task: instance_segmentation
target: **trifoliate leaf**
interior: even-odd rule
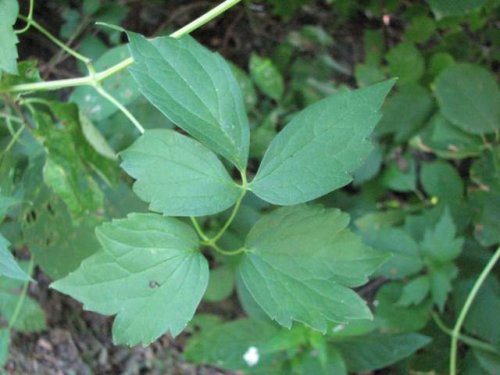
[[[380,335],[374,334],[370,336],[366,336],[347,342],[340,342],[336,344],[342,355],[343,356],[349,370],[355,372],[367,372],[386,367],[408,357],[431,342],[431,338],[419,334],[411,333],[398,335]]]
[[[445,210],[443,215],[433,230],[427,230],[424,235],[424,238],[421,244],[421,251],[423,255],[430,258],[437,263],[444,263],[449,262],[456,258],[461,252],[464,240],[461,238],[456,238],[456,228],[452,218],[448,210]]]
[[[242,171],[246,166],[249,147],[249,127],[241,90],[229,66],[220,55],[210,52],[190,37],[175,39],[168,37],[162,37],[149,40],[137,34],[129,33],[130,49],[135,64],[128,70],[139,85],[141,92],[168,118],[206,146],[226,158]]]
[[[18,55],[16,45],[18,43],[18,39],[14,31],[13,26],[15,24],[19,10],[18,0],[2,0],[0,3],[0,77],[2,71],[12,74],[18,74],[17,65],[17,59]]]
[[[147,131],[129,148],[121,154],[123,161],[122,166],[125,171],[137,180],[134,186],[135,193],[143,200],[150,203],[150,209],[171,216],[200,216],[214,214],[222,211],[232,206],[241,194],[240,188],[235,184],[222,164],[215,154],[198,142],[172,130],[166,130],[156,129]]]
[[[347,184],[352,180],[351,173],[355,171],[369,154],[372,147],[367,138],[380,118],[379,109],[385,97],[394,84],[394,79],[370,87],[348,92],[343,92],[325,99],[310,106],[295,116],[289,124],[274,138],[265,155],[255,178],[250,185],[250,189],[261,198],[274,204],[289,205],[310,201]]]
[[[10,243],[0,234],[0,276],[3,276],[16,279],[25,281],[31,279],[29,275],[21,269],[11,252],[9,250]]]
[[[262,58],[255,54],[252,54],[250,61],[250,73],[258,88],[266,95],[273,99],[278,100],[284,95],[284,81],[281,74],[270,59]]]
[[[97,229],[96,234],[104,250],[83,261],[81,267],[65,278],[52,283],[52,287],[82,302],[85,308],[106,315],[117,314],[113,327],[113,338],[115,343],[120,344],[135,345],[141,343],[146,346],[168,331],[175,337],[181,332],[192,317],[205,291],[208,281],[208,262],[198,250],[198,240],[195,232],[191,227],[175,219],[153,214],[130,214],[126,219],[118,220],[105,224]]]
[[[500,130],[500,93],[495,78],[490,72],[479,66],[467,64],[458,64],[445,69],[438,77],[435,83],[436,87],[435,91],[442,113],[448,120],[461,129],[466,132],[474,134],[485,134],[494,132]]]
[[[270,317],[282,325],[289,328],[294,320],[302,322],[314,329],[325,333],[328,321],[341,323],[345,323],[351,320],[372,318],[366,303],[349,287],[359,286],[367,282],[368,276],[385,261],[386,255],[375,252],[363,244],[361,240],[347,229],[349,217],[337,210],[303,206],[296,206],[287,208],[281,208],[262,218],[249,233],[245,246],[247,250],[240,265],[238,271],[242,281],[254,299]]]

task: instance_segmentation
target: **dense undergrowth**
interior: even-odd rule
[[[22,344],[63,328],[71,331],[81,373],[179,373],[229,371],[268,374],[345,374],[349,373],[426,374],[497,374],[500,370],[500,286],[495,265],[500,255],[500,96],[497,81],[500,41],[497,0],[428,1],[424,2],[319,0],[226,1],[217,7],[210,2],[142,1],[0,1],[0,361],[8,373],[70,371],[61,364],[45,368],[23,367],[16,357]],[[98,353],[114,353],[111,340],[117,345],[150,347],[148,360],[137,361],[131,348],[108,360]],[[84,309],[115,317],[113,323],[86,312],[59,291],[83,303]],[[90,331],[100,340],[95,354],[85,357]],[[171,357],[183,365],[171,365]]]

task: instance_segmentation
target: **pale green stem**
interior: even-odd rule
[[[231,8],[242,1],[240,0],[227,0],[217,6],[192,22],[173,33],[171,37],[175,38],[179,38],[192,32],[211,21]]]
[[[57,38],[54,36],[47,30],[36,21],[32,19],[31,21],[31,25],[46,37],[52,42],[72,56],[88,65],[92,60],[87,57],[82,55],[76,51],[67,46]],[[28,22],[27,18],[23,16],[19,16],[19,18]],[[7,91],[11,91],[10,89]]]
[[[465,320],[467,314],[478,292],[482,285],[500,257],[500,246],[495,253],[481,273],[468,295],[466,300],[460,312],[457,320],[452,332],[451,336],[452,336],[450,352],[450,375],[456,375],[457,353],[458,341],[460,333],[461,328]]]
[[[190,217],[192,223],[195,229],[195,230],[199,236],[203,241],[209,241],[209,239],[206,235],[195,217]]]
[[[6,147],[2,152],[2,154],[7,154],[7,153],[15,144],[18,140],[25,128],[25,126],[23,122],[20,127],[12,136],[12,138]]]
[[[7,120],[19,123],[23,123],[23,121],[19,118],[15,116],[1,112],[0,113],[0,117],[5,119],[6,120]]]
[[[8,327],[9,330],[12,329],[18,317],[25,299],[27,295],[28,288],[30,280],[26,280],[24,283],[23,287],[15,308],[12,316],[9,322]],[[28,270],[28,275],[32,276],[31,275],[33,268],[34,262],[34,258],[32,254],[32,256],[29,263]]]
[[[93,86],[98,82],[102,81],[116,73],[130,66],[133,62],[133,58],[130,57],[101,72],[83,77],[43,82],[14,85],[4,90],[0,90],[0,92],[20,92],[31,91],[54,90],[71,87],[75,87],[89,85]],[[242,0],[226,0],[218,6],[172,34],[171,37],[179,38],[190,33],[209,22],[229,9]],[[65,50],[70,47],[60,46]],[[32,26],[35,26],[34,21]]]
[[[138,130],[141,134],[143,134],[145,130],[144,128],[131,112],[121,103],[104,89],[100,84],[97,84],[94,86],[98,93],[117,107],[133,124]]]
[[[482,350],[493,353],[499,353],[496,347],[492,345],[464,334],[459,334],[458,339],[464,343],[472,347],[475,347]],[[432,311],[431,315],[434,321],[439,328],[446,334],[450,336],[452,335],[452,330],[446,326],[437,313],[433,312]]]
[[[223,249],[219,247],[216,243],[204,241],[202,241],[202,244],[210,247],[220,254],[227,256],[233,256],[238,255],[248,250],[244,247],[242,247],[236,250],[232,251],[223,250]]]
[[[242,182],[241,189],[241,193],[237,200],[229,218],[220,230],[210,241],[216,243],[223,235],[232,223],[234,220],[241,206],[242,201],[246,194],[247,190],[246,170],[241,172]]]
[[[25,20],[26,22],[26,24],[22,29],[18,30],[15,31],[16,34],[21,34],[27,31],[30,27],[32,25],[34,8],[34,0],[30,0],[28,14]]]

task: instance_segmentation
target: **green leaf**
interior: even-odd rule
[[[15,330],[28,333],[40,331],[46,329],[46,324],[45,313],[37,302],[29,296],[25,296],[22,304],[20,308],[16,313],[21,296],[21,292],[26,281],[11,279],[0,278],[0,315],[4,321],[9,322]],[[29,266],[28,262],[20,262],[20,266],[23,272],[29,273]],[[16,321],[12,320],[16,314]]]
[[[430,314],[432,307],[432,302],[429,298],[419,305],[408,307],[402,306],[398,304],[402,297],[404,284],[397,282],[392,282],[383,286],[378,290],[373,303],[376,307],[375,312],[375,322],[380,332],[385,333],[392,334],[417,331],[425,327],[430,318]]]
[[[20,203],[20,200],[14,197],[8,196],[3,195],[0,190],[0,221],[1,223],[4,219],[7,212],[11,207]]]
[[[250,185],[250,189],[261,198],[273,204],[291,205],[309,201],[341,187],[352,181],[351,173],[355,171],[369,154],[372,147],[367,139],[380,117],[378,111],[385,97],[394,84],[394,79],[370,87],[349,92],[343,92],[325,99],[308,107],[294,117],[290,123],[275,137],[265,154],[257,174]]]
[[[343,323],[358,319],[369,319],[372,315],[365,303],[350,287],[356,287],[366,283],[370,274],[385,261],[386,255],[377,253],[362,244],[361,240],[347,229],[349,217],[338,210],[329,210],[318,207],[296,206],[276,210],[259,220],[247,237],[245,246],[247,250],[239,267],[238,271],[242,281],[254,299],[270,317],[285,327],[291,328],[293,320],[302,322],[314,329],[325,333],[328,321]]]
[[[0,328],[0,367],[4,368],[3,367],[7,361],[9,354],[10,340],[11,342],[10,330],[7,328]]]
[[[424,43],[430,39],[435,33],[436,29],[436,25],[434,21],[428,16],[423,15],[412,18],[411,23],[405,31],[405,40],[416,43]]]
[[[418,273],[423,267],[423,263],[419,253],[418,244],[403,230],[396,228],[385,228],[378,230],[369,229],[362,233],[365,241],[368,245],[379,251],[392,253],[392,257],[375,273],[381,275],[393,279],[400,279]]]
[[[235,283],[234,270],[229,267],[224,265],[211,270],[209,280],[208,286],[204,296],[204,300],[211,302],[219,302],[229,297],[234,289]]]
[[[197,363],[215,364],[219,367],[230,370],[244,370],[249,371],[254,365],[256,368],[267,365],[272,357],[263,353],[260,349],[265,343],[272,339],[278,332],[276,327],[266,322],[256,320],[244,319],[216,326],[210,329],[201,332],[190,339],[184,353],[187,360]],[[257,362],[246,361],[244,355],[250,351],[254,352]]]
[[[472,207],[475,213],[474,222],[474,233],[475,237],[483,246],[488,247],[500,243],[500,193],[492,192],[478,191],[469,195]]]
[[[246,72],[241,69],[235,64],[229,63],[231,70],[237,81],[242,91],[247,111],[251,111],[256,107],[258,100],[256,91],[253,82],[247,74]]]
[[[208,281],[208,263],[198,249],[198,240],[196,234],[191,227],[175,219],[152,214],[130,214],[126,219],[118,220],[105,224],[97,229],[96,234],[104,250],[83,261],[81,267],[65,278],[50,285],[55,289],[69,295],[83,303],[85,308],[106,315],[117,315],[113,327],[113,341],[118,344],[135,345],[141,343],[146,346],[168,331],[175,337],[181,332],[192,317],[205,291]]]
[[[53,279],[60,279],[77,268],[83,260],[96,252],[99,246],[94,233],[98,220],[91,216],[87,216],[75,223],[73,221],[64,203],[49,191],[45,189],[36,199],[26,221],[22,227],[23,240],[35,257],[37,265],[41,267],[44,272]]]
[[[97,211],[101,206],[103,201],[103,195],[96,182],[88,172],[81,156],[76,149],[76,145],[68,131],[56,127],[50,116],[40,112],[35,113],[35,119],[38,125],[37,135],[42,139],[47,153],[47,157],[43,171],[44,182],[56,192],[66,204],[74,217],[80,217],[89,212]]]
[[[462,159],[473,156],[479,156],[482,152],[484,145],[482,138],[478,135],[474,135],[463,131],[448,121],[442,114],[438,113],[430,120],[429,125],[420,134],[419,141],[423,143],[427,150],[431,150],[440,157],[448,159]]]
[[[112,149],[107,140],[99,130],[92,122],[89,118],[87,118],[81,111],[80,113],[79,120],[81,125],[81,129],[83,134],[85,138],[93,148],[98,154],[112,160],[116,160],[117,158],[116,152]]]
[[[425,69],[425,62],[423,56],[415,46],[413,43],[403,43],[394,47],[387,53],[386,57],[391,75],[399,78],[398,84],[402,85],[405,84],[419,81],[423,74]]]
[[[440,220],[434,228],[433,230],[427,230],[424,235],[424,238],[420,246],[422,254],[427,257],[438,263],[446,263],[455,259],[460,253],[464,242],[463,238],[456,238],[456,228],[452,218],[448,210],[445,210]]]
[[[11,252],[9,250],[10,243],[0,234],[0,276],[3,276],[15,279],[26,281],[31,279],[29,275],[21,269]]]
[[[343,356],[349,370],[355,372],[366,372],[386,367],[408,357],[431,342],[431,338],[419,334],[411,333],[398,335],[377,335],[365,336],[348,342],[344,342],[336,344],[342,355]]]
[[[488,149],[482,154],[480,159],[474,162],[470,171],[471,179],[480,186],[482,190],[500,192],[500,147],[498,146],[492,149]]]
[[[129,70],[139,86],[142,93],[168,118],[202,143],[230,161],[241,170],[245,169],[249,150],[249,127],[241,90],[229,66],[220,55],[211,52],[189,37],[178,39],[167,37],[156,38],[150,41],[137,34],[129,33],[130,50],[135,62]]]
[[[500,92],[497,85],[496,80],[490,72],[479,66],[467,64],[458,64],[445,69],[438,77],[435,83],[436,87],[435,92],[443,115],[451,122],[462,130],[469,133],[476,134],[483,134],[492,133],[500,129]]]
[[[407,154],[391,162],[382,175],[382,184],[392,190],[400,192],[410,192],[416,190],[417,180],[416,164],[412,155]]]
[[[150,209],[171,216],[201,216],[214,214],[222,211],[233,205],[241,194],[240,188],[235,184],[218,158],[208,149],[196,141],[171,130],[147,130],[130,148],[120,154],[123,160],[122,167],[126,172],[137,180],[134,185],[134,191],[143,200],[150,203]]]
[[[396,304],[402,306],[419,305],[427,297],[430,291],[430,281],[429,276],[424,275],[416,278],[412,280],[407,284],[403,287],[402,294],[400,298]]]
[[[465,332],[481,338],[495,345],[500,345],[500,326],[498,323],[498,311],[500,311],[500,284],[495,277],[488,277],[480,289],[468,313],[464,323]],[[454,305],[455,311],[460,311],[477,277],[472,279],[467,279],[459,282],[453,292]]]
[[[433,302],[437,305],[441,313],[444,309],[448,294],[452,291],[452,281],[457,277],[458,273],[458,269],[455,265],[451,263],[445,264],[432,264],[428,267],[430,276],[430,289],[432,297]]]
[[[377,135],[383,136],[389,134],[394,134],[394,137],[397,142],[403,142],[407,141],[423,126],[433,110],[434,102],[428,90],[419,85],[413,84],[409,84],[400,88],[399,91],[388,99],[382,109],[383,116],[375,131]]]
[[[437,197],[440,202],[455,202],[463,199],[464,195],[464,185],[462,180],[456,169],[452,167],[449,163],[442,161],[437,161],[429,163],[425,163],[421,166],[420,175],[422,186],[427,194],[432,197]]]
[[[457,16],[464,15],[468,13],[474,9],[478,8],[484,5],[488,0],[455,0],[451,1],[441,0],[427,0],[436,18],[439,19],[452,16]]]
[[[312,350],[304,354],[300,358],[300,366],[301,374],[328,375],[347,375],[348,373],[345,362],[340,352],[335,347],[331,346],[327,348],[327,355],[325,363],[322,361],[318,355],[316,350]]]
[[[250,73],[258,88],[267,96],[275,100],[279,100],[284,94],[284,81],[281,74],[270,59],[266,58],[262,58],[255,54],[252,54],[250,60]]]
[[[21,308],[14,323],[13,328],[19,331],[28,333],[40,331],[46,329],[45,315],[39,304],[33,299],[27,295],[24,300]],[[15,311],[19,301],[20,295],[5,290],[1,287],[0,292],[0,313],[9,323],[14,316]]]
[[[14,31],[13,26],[16,22],[19,11],[18,0],[2,0],[0,3],[0,77],[2,71],[12,74],[18,74],[17,65],[17,59],[18,55],[16,45],[18,43],[18,39]]]

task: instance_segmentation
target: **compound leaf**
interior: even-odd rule
[[[366,304],[350,287],[360,286],[368,280],[367,276],[385,261],[387,255],[378,253],[365,246],[360,239],[347,229],[349,217],[338,210],[317,207],[298,206],[278,209],[260,220],[249,233],[245,246],[247,251],[239,267],[238,271],[242,281],[254,299],[271,318],[286,327],[291,327],[293,320],[302,322],[317,330],[326,332],[328,321],[345,323],[351,320],[371,318],[371,313]]]
[[[121,154],[123,161],[122,166],[125,171],[137,180],[134,186],[134,190],[139,197],[150,204],[150,209],[171,216],[200,216],[214,214],[222,211],[234,204],[241,192],[231,178],[221,162],[211,151],[196,141],[191,139],[172,130],[162,130],[158,129],[147,131],[128,149]]]
[[[295,116],[289,124],[274,138],[265,155],[255,178],[250,185],[251,190],[261,198],[273,204],[290,205],[310,201],[347,184],[352,180],[350,173],[354,172],[368,155],[372,147],[367,138],[380,118],[379,109],[385,97],[394,84],[394,79],[370,87],[331,96],[310,106]]]
[[[79,268],[68,276],[51,284],[54,289],[69,295],[83,303],[85,308],[106,315],[117,315],[113,327],[113,338],[115,343],[133,345],[141,343],[146,346],[168,331],[175,337],[181,332],[192,317],[204,293],[208,283],[208,262],[198,250],[198,242],[196,234],[189,226],[175,219],[154,214],[130,214],[127,218],[107,223],[97,229],[96,234],[104,250],[85,260]]]
[[[494,132],[500,130],[500,93],[495,79],[491,73],[479,66],[467,64],[458,64],[447,68],[439,75],[435,83],[436,87],[435,92],[443,114],[448,120],[461,129],[466,132],[474,134],[482,134]]]
[[[241,90],[229,66],[220,55],[211,52],[189,37],[178,39],[167,37],[156,38],[150,41],[137,34],[129,33],[130,49],[135,64],[128,70],[139,85],[141,92],[168,118],[201,142],[230,161],[242,171],[246,166],[249,147],[249,127]]]

